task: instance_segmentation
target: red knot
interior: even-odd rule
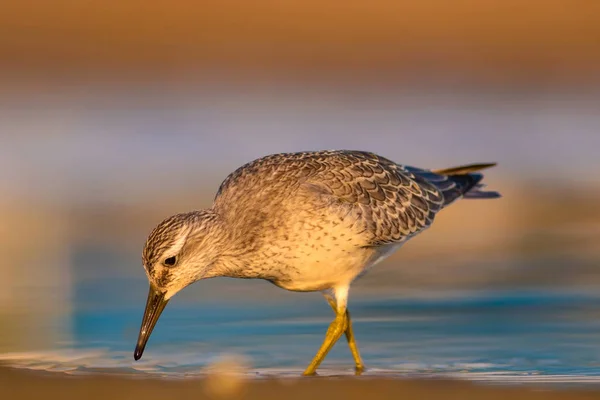
[[[439,170],[430,170],[401,165],[372,153],[360,151],[318,151],[275,154],[258,159],[239,168],[227,177],[221,185],[211,208],[173,215],[160,223],[149,235],[143,253],[143,262],[150,285],[146,307],[134,356],[136,360],[140,359],[152,330],[168,301],[179,291],[198,280],[221,276],[250,279],[263,279],[290,291],[321,291],[336,314],[322,345],[303,374],[312,375],[341,335],[345,334],[358,374],[365,369],[354,337],[350,315],[347,308],[348,294],[351,283],[369,268],[389,255],[410,239],[430,226],[438,212],[460,198],[472,199],[495,198],[501,196],[496,192],[483,190],[481,170],[496,164],[474,164]]]

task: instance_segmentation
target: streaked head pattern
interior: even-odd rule
[[[209,209],[174,215],[166,219],[156,226],[149,236],[145,245],[142,256],[143,263],[149,282],[149,292],[144,315],[135,352],[135,359],[141,358],[144,348],[159,317],[170,298],[185,287],[206,276],[209,271],[217,264],[221,250],[221,245],[225,243],[223,232],[219,223],[218,215]]]
[[[203,274],[215,262],[218,255],[215,248],[216,241],[212,241],[217,227],[217,214],[209,210],[203,210],[173,215],[158,224],[150,234],[146,242],[142,256],[142,260],[151,286],[164,293],[166,298],[170,298],[183,288],[201,278]]]

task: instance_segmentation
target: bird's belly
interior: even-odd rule
[[[340,285],[349,284],[369,265],[369,261],[372,257],[372,250],[357,248],[352,251],[332,251],[314,252],[307,256],[307,255],[290,260],[286,260],[285,266],[281,270],[280,276],[276,279],[272,280],[273,283],[288,290],[297,291],[318,291],[328,289]]]
[[[257,253],[257,258],[251,263],[256,266],[260,265],[261,272],[257,277],[267,276],[268,280],[285,289],[296,291],[314,291],[323,290],[342,285],[348,285],[369,267],[391,252],[393,246],[368,247],[370,235],[366,234],[363,226],[356,221],[356,216],[347,213],[341,214],[337,210],[315,208],[318,211],[304,212],[290,212]],[[303,210],[300,203],[295,209]]]
[[[371,267],[386,258],[400,248],[403,243],[394,243],[373,248],[357,247],[349,249],[337,249],[325,248],[321,251],[313,251],[308,254],[303,254],[300,248],[292,258],[288,257],[281,262],[280,266],[272,269],[279,271],[278,276],[270,280],[276,285],[291,291],[322,291],[340,285],[350,284],[353,280],[362,275]],[[271,262],[278,263],[278,258],[274,257]]]

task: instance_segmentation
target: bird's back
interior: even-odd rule
[[[482,175],[474,171],[494,164],[480,164],[435,171],[400,165],[380,156],[368,152],[339,150],[295,153],[282,153],[263,157],[240,167],[226,178],[219,188],[215,200],[215,208],[230,214],[232,218],[248,218],[252,226],[256,227],[275,210],[282,209],[287,203],[302,208],[323,207],[333,214],[353,218],[366,240],[365,244],[373,246],[404,241],[430,226],[437,212],[457,199],[464,196],[469,197],[470,192],[485,193],[484,197],[495,197],[497,193],[479,191]]]

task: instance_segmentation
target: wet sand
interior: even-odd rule
[[[72,375],[6,368],[0,368],[0,387],[5,399],[25,399],[42,397],[46,399],[142,399],[146,400],[176,398],[210,399],[221,398],[250,399],[297,399],[338,398],[347,400],[356,399],[459,399],[463,400],[476,399],[544,399],[548,400],[563,399],[600,399],[600,388],[563,388],[536,386],[505,386],[456,381],[425,379],[395,379],[364,377],[327,377],[242,380],[222,375],[196,379],[167,379],[140,377],[102,375]]]

